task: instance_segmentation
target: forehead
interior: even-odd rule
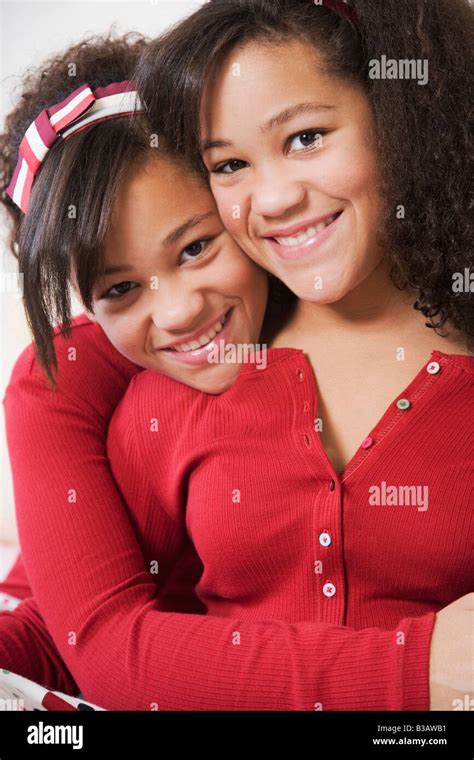
[[[127,173],[118,192],[108,233],[106,248],[110,250],[147,250],[151,242],[159,243],[173,229],[189,217],[214,211],[216,207],[212,194],[200,177],[179,163],[167,157],[155,157],[140,165],[131,168]]]
[[[322,57],[314,46],[306,41],[290,40],[263,44],[259,41],[245,43],[237,46],[228,53],[221,64],[214,67],[205,87],[200,114],[202,130],[208,131],[216,127],[216,121],[237,126],[243,122],[253,120],[262,112],[292,103],[329,98],[332,102],[340,98],[343,88],[349,85],[326,73]]]
[[[213,199],[209,189],[200,176],[180,163],[166,156],[158,155],[143,163],[130,169],[125,176],[117,195],[115,219],[120,222],[124,215],[135,214],[140,211],[142,221],[151,221],[158,215],[165,217],[181,211],[191,205],[199,205],[212,203]]]
[[[362,129],[370,128],[373,118],[370,103],[362,85],[327,73],[322,57],[313,45],[307,42],[293,40],[288,42],[279,42],[274,45],[249,43],[237,47],[227,55],[222,66],[217,67],[212,78],[207,83],[201,106],[200,121],[201,153],[211,147],[226,147],[247,140],[250,147],[262,146],[272,133],[280,134],[278,128],[287,123],[294,123],[297,116],[306,116],[305,128],[330,126],[329,121],[333,116]]]
[[[213,100],[231,91],[238,92],[239,88],[257,86],[270,79],[291,80],[295,84],[306,81],[308,76],[313,76],[324,71],[323,60],[314,46],[305,41],[294,40],[269,42],[256,40],[238,44],[227,53],[222,60],[212,66],[203,93],[203,100]],[[284,95],[284,91],[273,93],[280,97]]]

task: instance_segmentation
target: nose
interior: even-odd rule
[[[192,330],[204,308],[204,298],[201,292],[194,290],[185,292],[182,287],[171,287],[160,283],[160,287],[155,292],[151,307],[151,318],[155,326],[160,330],[172,333],[186,332]]]
[[[252,197],[252,211],[259,216],[274,217],[281,217],[289,210],[301,204],[305,196],[304,184],[295,177],[291,178],[288,166],[276,161],[268,164],[257,173],[254,178],[254,187]]]

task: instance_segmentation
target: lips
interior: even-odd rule
[[[305,232],[308,228],[317,227],[323,224],[327,226],[328,221],[341,214],[343,209],[340,209],[324,215],[304,222],[297,223],[291,226],[284,228],[276,228],[268,231],[261,237],[270,238],[283,238],[298,237],[298,234]]]
[[[201,366],[209,364],[209,358],[212,354],[213,350],[217,349],[221,343],[227,344],[231,336],[233,329],[232,315],[234,311],[234,306],[226,312],[222,329],[204,345],[199,345],[199,348],[186,350],[174,350],[168,347],[161,349],[163,353],[173,360],[174,364],[183,364],[189,367],[194,365]]]
[[[330,224],[334,222],[338,215],[339,214],[334,214],[325,220],[314,225],[311,225],[294,235],[279,237],[281,236],[273,236],[278,243],[286,247],[295,247],[304,243],[314,238],[318,234],[324,231]]]
[[[192,334],[187,336],[185,340],[174,342],[162,347],[158,350],[170,350],[176,352],[185,352],[198,349],[209,343],[222,329],[230,311],[230,310],[217,319],[196,331]]]
[[[273,237],[265,236],[265,237],[272,249],[281,259],[294,260],[309,256],[327,240],[336,231],[339,226],[343,212],[342,210],[307,223],[299,224],[285,230],[273,230]]]

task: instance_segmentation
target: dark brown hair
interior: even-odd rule
[[[70,279],[74,274],[84,306],[93,313],[92,293],[102,265],[104,244],[119,187],[129,168],[158,153],[150,142],[151,133],[145,117],[137,115],[119,117],[103,121],[54,144],[40,168],[33,184],[28,213],[24,215],[5,193],[14,171],[20,142],[27,128],[43,109],[61,101],[80,85],[87,83],[92,89],[130,79],[138,57],[149,40],[135,32],[117,37],[112,30],[108,35],[89,38],[46,61],[39,67],[28,71],[23,79],[18,103],[7,117],[4,131],[0,136],[0,177],[1,199],[10,221],[10,247],[17,259],[23,278],[23,302],[29,327],[33,336],[37,357],[54,389],[55,383],[52,369],[57,370],[53,339],[54,325],[59,324],[62,335],[70,335],[71,306]],[[75,67],[75,77],[69,76],[72,63]]]
[[[418,294],[414,306],[428,319],[427,326],[440,330],[444,326],[461,330],[472,347],[474,332],[474,311],[470,292],[453,293],[453,275],[470,266],[472,255],[472,185],[473,167],[472,132],[473,12],[467,0],[353,0],[358,20],[358,28],[328,8],[306,0],[211,0],[149,47],[142,56],[134,76],[154,129],[166,135],[176,152],[185,154],[205,174],[200,155],[199,115],[203,91],[212,74],[236,45],[256,41],[273,44],[295,39],[312,43],[321,55],[328,74],[359,84],[365,91],[373,111],[385,211],[383,220],[384,236],[392,266],[391,277],[399,288],[411,287]],[[382,55],[398,60],[429,60],[429,83],[422,87],[415,80],[371,79],[368,75],[371,60],[380,60]],[[395,211],[403,206],[406,218],[400,219]]]

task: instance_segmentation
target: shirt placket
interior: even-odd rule
[[[314,489],[312,490],[310,507],[311,513],[312,579],[317,620],[332,624],[343,624],[346,597],[346,588],[342,536],[342,518],[343,490],[340,482],[326,457],[322,455],[315,430],[316,421],[314,417],[315,402],[314,395],[314,382],[309,368],[303,357],[297,357],[290,378],[294,400],[296,404],[295,415],[297,443],[306,459],[310,458],[311,466],[314,472]]]
[[[339,478],[336,474],[316,432],[314,414],[316,402],[314,377],[308,361],[303,354],[294,358],[295,365],[290,378],[293,395],[296,400],[295,425],[297,440],[302,452],[314,471],[315,484],[311,502],[311,523],[313,555],[313,569],[317,619],[332,624],[344,624],[347,607],[347,576],[344,559],[343,532],[344,503],[347,479],[366,461],[373,449],[409,411],[416,402],[436,380],[441,370],[441,362],[430,361],[406,390],[388,409],[372,432],[363,441],[360,447]]]

